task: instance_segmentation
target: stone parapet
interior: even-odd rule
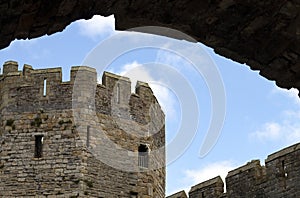
[[[261,165],[259,160],[253,160],[242,166],[230,171],[226,177],[226,191],[223,190],[223,181],[219,176],[196,185],[192,187],[189,193],[190,198],[237,198],[268,197],[300,197],[300,159],[300,142],[272,154],[265,160],[265,166]]]

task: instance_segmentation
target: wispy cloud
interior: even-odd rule
[[[270,122],[266,123],[262,126],[256,131],[252,133],[251,132],[251,137],[257,139],[261,141],[264,141],[268,140],[269,141],[280,140],[282,135],[282,128],[283,128],[279,123],[273,122]]]
[[[108,36],[114,33],[115,31],[115,20],[113,15],[106,17],[105,17],[98,15],[94,15],[92,19],[88,20],[80,20],[76,22],[78,25],[79,26],[80,34],[91,38],[94,39],[98,38],[100,36]]]
[[[209,164],[199,169],[190,170],[186,170],[185,172],[186,176],[185,180],[191,180],[194,184],[195,185],[202,182],[206,181],[212,178],[220,175],[224,182],[229,170],[233,170],[235,167],[234,163],[230,161],[219,161],[221,162],[217,162]]]
[[[290,102],[294,104],[294,108],[291,110],[285,110],[281,112],[282,119],[278,121],[273,121],[267,122],[263,124],[255,131],[249,134],[252,140],[258,140],[261,142],[280,142],[286,145],[292,144],[300,141],[300,125],[299,121],[300,115],[300,100],[298,94],[299,93],[297,89],[288,90],[275,87],[271,93],[274,94],[280,94],[287,97],[287,102],[291,101]]]
[[[297,121],[293,120],[289,120],[287,119],[280,122],[269,122],[264,124],[256,131],[250,134],[250,138],[261,141],[262,142],[273,142],[278,141],[276,142],[281,142],[286,145],[288,145],[299,142],[300,140],[300,125]]]
[[[182,43],[180,45],[176,42],[166,42],[157,53],[156,61],[162,64],[168,65],[169,66],[175,68],[182,73],[190,77],[192,76],[194,77],[200,74],[203,75],[207,74],[206,72],[211,69],[213,63],[210,57],[206,52],[200,45],[196,44],[188,44],[184,45],[185,41],[181,41]],[[199,74],[196,72],[200,72]]]
[[[187,194],[188,193],[191,187],[200,183],[208,180],[213,178],[220,175],[225,185],[225,179],[229,171],[230,171],[237,167],[236,164],[231,161],[218,161],[216,162],[210,163],[198,168],[199,169],[188,169],[184,171],[184,175],[185,175],[182,181],[182,188],[180,189],[175,189],[169,194],[172,194],[182,190],[185,190]]]

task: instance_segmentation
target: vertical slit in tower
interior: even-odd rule
[[[117,88],[116,95],[117,96],[116,98],[118,105],[120,102],[120,84],[117,84]]]
[[[45,77],[44,81],[43,90],[43,96],[46,96],[47,94],[47,80]]]
[[[90,147],[90,126],[87,126],[87,136],[86,143],[87,147]]]
[[[288,175],[286,169],[285,161],[283,160],[282,159],[282,164],[280,165],[282,165],[283,179],[283,187],[286,188],[286,180]]]
[[[43,135],[36,135],[35,138],[35,158],[40,158],[42,157],[43,143]]]

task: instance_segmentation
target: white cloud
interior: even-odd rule
[[[168,88],[164,86],[165,84],[157,79],[155,75],[150,74],[150,72],[141,64],[136,61],[134,61],[134,62],[126,64],[122,67],[120,71],[117,71],[113,69],[112,68],[111,72],[120,74],[120,75],[124,76],[129,77],[132,83],[132,92],[134,92],[136,83],[138,81],[147,82],[151,88],[154,94],[166,115],[166,116],[171,119],[175,117],[176,111],[175,105],[176,101],[174,97],[172,96],[171,92]]]
[[[199,43],[191,43],[184,41],[176,41],[172,40],[169,42],[167,42],[162,45],[156,56],[156,62],[167,65],[178,70],[182,74],[186,75],[189,79],[192,77],[199,77],[200,74],[202,79],[203,75],[208,75],[212,71],[212,67],[216,67],[216,66],[208,54]]]
[[[275,86],[271,93],[274,94],[281,94],[287,97],[288,99],[286,102],[289,102],[289,100],[294,104],[294,110],[286,110],[281,112],[283,119],[278,121],[267,122],[262,125],[255,131],[250,134],[250,138],[256,140],[263,142],[269,142],[274,141],[283,143],[285,145],[289,145],[300,141],[300,125],[299,121],[300,117],[300,100],[298,95],[299,91],[296,89],[292,89],[288,90],[279,88]]]
[[[184,175],[185,175],[182,181],[182,188],[178,189],[174,189],[170,194],[172,194],[180,191],[184,189],[187,195],[191,187],[200,183],[208,180],[213,178],[217,176],[221,177],[225,186],[225,179],[229,171],[230,171],[237,167],[233,162],[229,161],[217,161],[219,162],[210,163],[203,166],[198,169],[189,169],[184,171]],[[224,189],[225,191],[225,187],[224,185]]]
[[[251,137],[257,139],[261,141],[269,140],[273,140],[272,141],[281,139],[282,133],[282,126],[278,123],[272,122],[268,122],[270,123],[265,123],[261,128],[256,131],[252,133],[251,132]]]
[[[220,175],[223,181],[225,181],[225,179],[228,173],[228,171],[232,170],[235,168],[234,164],[230,161],[219,161],[221,162],[217,162],[209,164],[208,164],[200,169],[192,170],[187,170],[185,171],[186,177],[185,179],[190,180],[196,185],[197,184],[208,180]]]
[[[266,123],[262,126],[256,131],[250,134],[251,139],[257,139],[262,142],[266,142],[275,141],[284,143],[285,145],[289,145],[300,141],[300,125],[297,121],[293,120],[286,119],[279,123],[273,122]]]
[[[135,85],[137,81],[150,82],[154,80],[148,72],[142,66],[142,64],[140,64],[136,61],[135,61],[131,63],[129,63],[124,65],[119,73],[123,76],[129,77],[132,82],[132,90],[136,89],[135,88]]]
[[[76,22],[78,24],[80,32],[82,35],[95,39],[100,36],[105,36],[113,34],[115,31],[115,20],[113,15],[106,17],[105,17],[98,15],[94,15],[92,19],[86,20],[80,20]]]
[[[132,82],[131,87],[132,92],[134,92],[136,83],[138,81],[146,82],[148,83],[152,81],[154,81],[154,79],[142,65],[136,61],[130,63],[128,63],[123,66],[122,67],[119,71],[115,71],[113,68],[111,72],[116,73],[117,73],[122,76],[126,76],[126,77],[130,78],[131,82]]]
[[[281,94],[286,96],[294,102],[292,103],[296,103],[295,104],[300,106],[300,100],[299,95],[298,97],[299,91],[297,89],[293,88],[289,90],[280,88],[277,86],[275,86],[272,92],[274,94]]]
[[[43,40],[45,36],[44,36],[40,38],[28,39],[22,40],[24,39],[19,40],[15,39],[11,44],[9,48],[6,49],[9,50],[13,51],[17,48],[20,51],[22,51],[22,55],[27,56],[35,60],[44,59],[49,57],[50,55],[51,57],[51,51],[39,43]]]

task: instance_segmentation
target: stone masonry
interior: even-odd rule
[[[42,69],[34,69],[29,65],[24,65],[23,70],[19,71],[17,62],[7,61],[3,66],[3,73],[0,78],[0,197],[95,197],[113,198],[118,197],[127,197],[160,198],[165,196],[165,130],[164,126],[165,117],[152,91],[147,83],[137,82],[135,93],[131,93],[131,83],[128,78],[105,72],[102,78],[102,84],[97,84],[97,74],[95,69],[88,67],[72,67],[70,81],[62,82],[62,68]]]
[[[265,166],[261,166],[259,160],[253,160],[245,165],[229,172],[226,178],[226,192],[223,191],[224,185],[222,180],[219,176],[196,185],[191,188],[189,192],[189,197],[192,198],[284,198],[296,198],[300,197],[300,142],[270,155],[268,157],[265,161]],[[188,198],[184,191],[170,196],[167,198]]]

